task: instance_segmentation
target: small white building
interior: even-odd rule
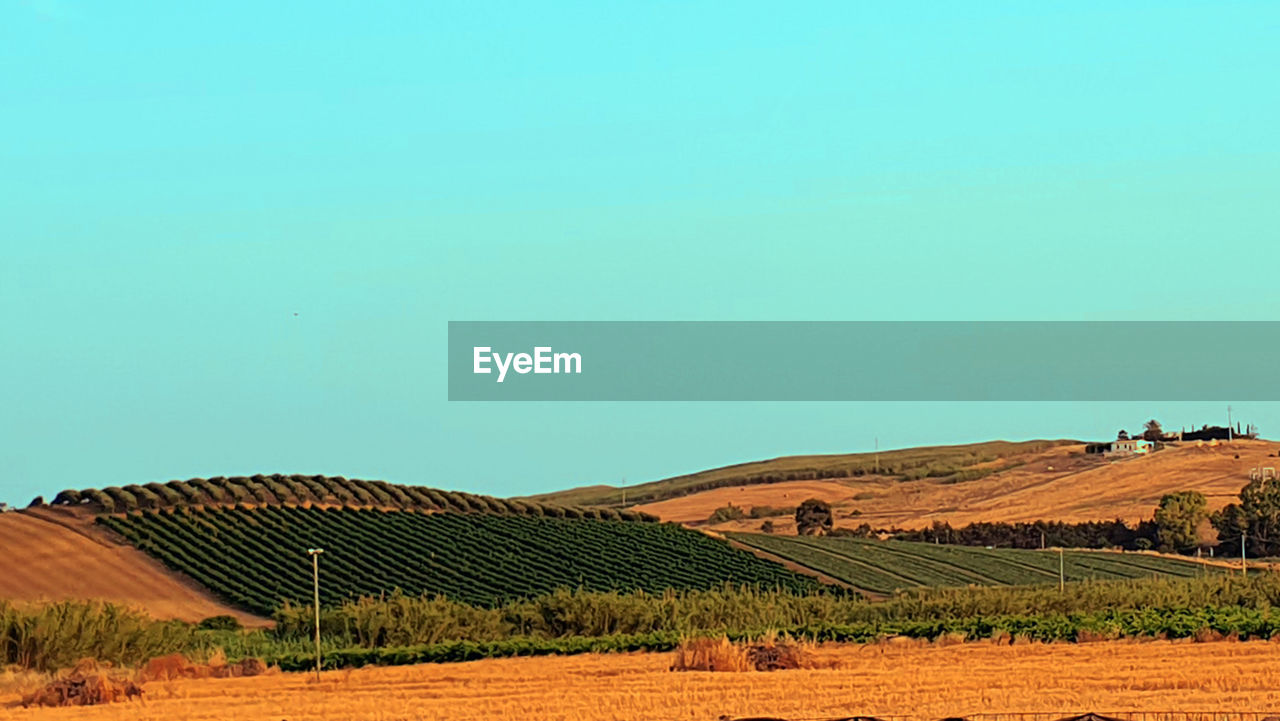
[[[1111,443],[1111,449],[1104,455],[1113,456],[1126,456],[1148,454],[1154,449],[1154,444],[1150,441],[1142,439],[1122,438]]]

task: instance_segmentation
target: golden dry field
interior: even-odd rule
[[[43,517],[27,512],[0,513],[0,547],[7,551],[0,555],[0,598],[13,601],[81,600],[100,599],[142,609],[156,618],[195,621],[214,615],[233,615],[247,625],[263,625],[265,620],[223,604],[192,582],[183,580],[137,549],[98,538],[90,521],[70,515]]]
[[[257,721],[448,719],[453,720],[536,719],[586,721],[694,719],[769,715],[798,718],[880,714],[934,720],[949,716],[984,712],[1163,711],[1280,711],[1280,644],[1265,642],[1112,642],[1084,644],[995,645],[985,642],[943,646],[916,643],[824,646],[818,652],[821,658],[839,663],[834,669],[730,673],[668,671],[673,654],[640,654],[498,659],[459,664],[327,671],[318,685],[309,674],[278,674],[253,678],[189,680],[147,683],[143,701],[76,709],[21,709],[14,692],[0,697],[0,720],[90,719],[104,721]]]
[[[1083,454],[1083,446],[1061,446],[1019,459],[1024,464],[980,479],[958,483],[940,483],[927,479],[915,481],[868,477],[823,481],[800,481],[761,485],[726,487],[635,507],[670,521],[689,523],[706,520],[716,508],[732,503],[746,509],[756,505],[793,508],[806,498],[817,497],[832,503],[837,511],[837,525],[849,526],[867,523],[878,528],[920,528],[941,520],[959,526],[975,522],[1025,522],[1048,519],[1069,522],[1121,519],[1132,522],[1150,518],[1162,494],[1184,490],[1197,490],[1205,494],[1213,510],[1236,500],[1240,489],[1249,482],[1249,470],[1258,466],[1280,468],[1280,442],[1240,439],[1232,443],[1172,446],[1151,455],[1112,461]],[[763,521],[754,519],[715,525],[720,530],[757,530]],[[794,523],[787,515],[772,519],[778,533],[793,533]],[[855,517],[846,516],[854,508],[860,513]]]

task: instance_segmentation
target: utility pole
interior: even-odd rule
[[[1242,532],[1241,537],[1241,550],[1242,572],[1242,577],[1247,576],[1246,557],[1246,533]]]
[[[321,673],[321,646],[320,623],[320,603],[318,573],[318,556],[323,553],[323,549],[317,548],[310,548],[306,551],[311,556],[313,563],[314,601],[315,643],[315,666],[317,683],[319,682]]]
[[[1064,549],[1060,547],[1058,550],[1059,556],[1059,586],[1060,592],[1065,591],[1065,572],[1064,553]]]

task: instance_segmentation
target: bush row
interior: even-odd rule
[[[117,513],[194,506],[252,506],[320,504],[384,509],[541,516],[579,519],[642,521],[657,521],[656,517],[636,511],[562,506],[395,484],[377,480],[348,479],[341,476],[271,474],[267,475],[203,478],[80,490],[70,489],[59,492],[51,505],[85,505],[102,512]],[[32,505],[43,505],[43,498],[37,498]]]
[[[1156,608],[1140,610],[1110,611],[1087,614],[1057,614],[963,618],[877,624],[869,623],[843,625],[819,624],[785,629],[784,636],[818,642],[868,643],[893,636],[933,641],[945,636],[975,640],[987,639],[1011,641],[1066,642],[1100,639],[1137,638],[1185,639],[1211,632],[1209,636],[1269,639],[1280,634],[1280,612],[1270,609],[1218,608]],[[322,667],[328,669],[377,665],[403,665],[470,661],[498,657],[646,651],[672,651],[686,635],[672,631],[659,631],[642,634],[621,634],[597,637],[574,637],[554,639],[522,637],[487,642],[453,641],[407,646],[338,649],[322,655]],[[314,653],[294,652],[270,659],[286,671],[311,670],[315,665]],[[755,639],[779,632],[775,629],[745,631],[737,630],[716,633],[732,640]]]

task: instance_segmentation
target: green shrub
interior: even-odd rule
[[[236,617],[229,615],[219,615],[206,618],[201,621],[197,624],[197,628],[202,630],[221,631],[236,631],[241,630],[242,626],[240,622]]]
[[[708,523],[718,523],[722,522],[740,520],[746,516],[743,509],[731,503],[725,506],[721,507],[714,510],[708,519]]]

